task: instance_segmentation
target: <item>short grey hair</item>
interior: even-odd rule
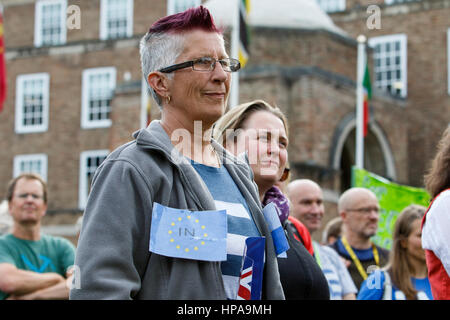
[[[162,108],[162,100],[161,98],[148,83],[148,75],[152,72],[168,66],[173,65],[178,57],[182,52],[184,48],[184,39],[183,34],[167,33],[147,33],[140,41],[140,52],[142,72],[144,78],[145,78],[149,91],[157,103],[160,109]],[[168,74],[169,79],[173,77],[173,74]]]

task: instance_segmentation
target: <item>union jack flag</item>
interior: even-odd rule
[[[252,265],[246,269],[242,270],[239,282],[238,299],[239,300],[251,300],[251,286],[252,282],[253,266],[252,260],[244,256],[244,259],[249,261]]]
[[[237,295],[237,300],[261,300],[262,296],[262,286],[265,250],[265,237],[250,237],[246,239],[246,247],[244,253],[239,282],[239,287]]]

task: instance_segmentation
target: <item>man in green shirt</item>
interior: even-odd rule
[[[71,267],[74,262],[75,248],[67,239],[41,234],[41,221],[47,211],[47,190],[46,183],[36,174],[22,174],[9,183],[7,193],[8,207],[13,220],[12,233],[0,237],[0,300],[5,299],[68,299],[69,293],[69,283],[71,283]]]

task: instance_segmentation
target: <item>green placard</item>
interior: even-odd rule
[[[391,249],[393,228],[397,217],[404,208],[411,204],[415,204],[422,205],[426,207],[429,205],[430,197],[428,193],[425,189],[401,185],[392,182],[382,177],[368,171],[356,167],[352,167],[352,187],[361,187],[369,189],[375,193],[379,201],[380,209],[380,216],[378,230],[377,234],[373,237],[373,241],[378,245],[387,249]]]

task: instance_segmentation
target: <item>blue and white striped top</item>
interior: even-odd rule
[[[202,178],[211,193],[216,205],[217,210],[225,209],[227,212],[227,224],[228,228],[227,241],[227,260],[222,262],[221,267],[226,294],[228,299],[235,300],[238,292],[240,271],[247,237],[259,237],[260,234],[251,216],[245,199],[239,189],[226,169],[223,165],[219,168],[211,167],[207,166],[191,161],[193,166]]]

